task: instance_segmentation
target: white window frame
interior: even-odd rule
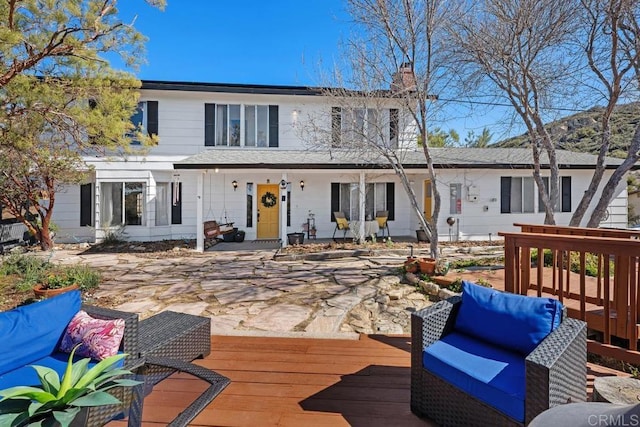
[[[377,211],[388,210],[386,205],[387,201],[386,193],[387,189],[387,182],[380,182],[376,183],[365,183],[365,214],[367,218],[374,219]],[[359,220],[360,208],[360,190],[359,183],[340,183],[340,195],[339,199],[340,203],[340,210],[344,213],[348,220]]]
[[[147,184],[143,181],[133,180],[131,181],[105,181],[100,183],[100,227],[105,228],[124,226],[145,226],[146,210],[146,200]],[[140,213],[140,224],[127,224],[126,214],[127,210],[126,190],[127,184],[141,184],[142,188],[140,193],[142,197],[137,202],[138,206],[137,209]],[[113,217],[115,204],[111,203],[111,209],[107,210],[109,203],[107,199],[108,192],[104,190],[107,185],[111,186],[121,184],[119,198],[120,221],[115,222]],[[110,214],[107,222],[107,213]],[[110,194],[113,196],[113,189]]]
[[[215,115],[214,119],[215,125],[214,146],[219,147],[269,147],[270,133],[269,118],[269,104],[221,104],[215,103]],[[237,144],[232,145],[232,120],[237,120],[231,115],[233,107],[239,107],[239,132]],[[253,108],[253,132],[252,139],[247,138],[247,133],[250,128],[247,125],[248,116],[247,109]],[[219,117],[222,110],[225,110],[226,116],[226,120]],[[264,119],[264,123],[260,124],[262,118]]]

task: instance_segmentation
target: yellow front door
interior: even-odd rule
[[[432,215],[432,189],[431,184],[432,184],[430,180],[424,180],[424,211],[425,219],[431,219]]]
[[[275,239],[279,238],[279,209],[280,203],[279,192],[279,188],[278,184],[259,184],[257,192],[257,239]],[[272,203],[275,199],[275,204]]]

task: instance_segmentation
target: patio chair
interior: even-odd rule
[[[564,403],[586,401],[586,322],[566,317],[565,309],[557,300],[504,293],[464,281],[462,295],[445,300],[412,314],[411,375],[411,411],[442,425],[525,425],[546,409]]]
[[[349,223],[346,218],[345,213],[338,211],[333,213],[336,221],[336,225],[333,233],[332,240],[336,241],[335,235],[338,230],[343,231],[343,241],[346,240],[346,233],[350,230]]]
[[[389,211],[386,210],[382,211],[377,211],[376,214],[376,220],[378,223],[379,229],[381,230],[382,236],[383,238],[385,235],[384,231],[386,228],[387,237],[390,237],[390,234],[388,224],[388,212]]]

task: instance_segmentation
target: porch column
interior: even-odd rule
[[[199,171],[197,175],[196,196],[196,251],[200,252],[204,252],[204,239],[203,216],[204,216],[203,209],[203,189],[204,175],[207,171]]]
[[[281,246],[284,247],[288,245],[287,232],[287,191],[289,187],[287,173],[282,173],[281,179],[281,183],[284,181],[286,184],[283,190],[283,185],[279,185],[280,191],[280,199],[281,203],[280,216],[280,227],[279,225],[280,234]]]
[[[360,220],[359,222],[358,239],[358,243],[363,243],[366,236],[364,236],[365,230],[365,224],[366,216],[365,212],[366,204],[366,195],[365,172],[361,170],[359,180],[359,193],[360,195],[359,199],[360,203],[359,210],[359,216]]]

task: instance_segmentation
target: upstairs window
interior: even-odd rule
[[[136,110],[130,120],[136,129],[140,129],[142,133],[148,134],[149,136],[158,135],[158,128],[159,124],[158,117],[158,101],[143,101],[138,103]],[[140,144],[140,141],[134,140],[133,139],[132,144]]]
[[[251,105],[229,104],[205,104],[205,146],[254,147],[278,147],[279,143],[278,110],[278,105]]]
[[[374,141],[376,145],[383,145],[383,143],[388,143],[389,148],[397,148],[398,124],[399,117],[397,109],[388,110],[388,126],[384,122],[384,115],[383,110],[373,109],[332,107],[331,120],[331,138],[333,147],[342,147],[361,143],[366,140],[370,141]]]

